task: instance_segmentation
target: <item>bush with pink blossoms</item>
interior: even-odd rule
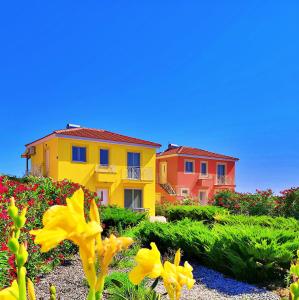
[[[85,204],[88,208],[92,199],[96,198],[96,194],[79,185],[66,180],[55,182],[48,178],[31,177],[27,177],[20,179],[4,176],[0,176],[0,230],[1,234],[0,239],[0,289],[8,284],[16,277],[16,270],[11,266],[14,266],[14,256],[7,250],[6,244],[10,234],[10,226],[12,225],[7,211],[10,201],[10,197],[14,197],[17,205],[20,210],[27,205],[28,209],[26,226],[22,229],[21,240],[26,240],[28,245],[28,250],[30,257],[27,270],[29,277],[38,279],[39,274],[50,271],[54,266],[65,260],[66,257],[76,252],[77,249],[69,242],[64,242],[57,248],[45,254],[41,254],[38,247],[33,242],[32,237],[29,233],[29,230],[42,227],[42,214],[51,206],[57,204],[65,204],[66,198],[71,196],[74,192],[81,187],[84,191],[86,201]]]

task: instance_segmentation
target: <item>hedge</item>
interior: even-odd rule
[[[290,262],[295,255],[299,245],[299,235],[293,230],[288,230],[256,225],[226,225],[216,224],[210,228],[201,222],[193,221],[186,219],[175,223],[155,223],[143,222],[128,233],[146,247],[153,241],[157,244],[160,250],[164,253],[171,249],[176,249],[181,248],[186,259],[194,260],[238,279],[253,283],[257,283],[262,284],[274,279],[283,280],[290,266]]]
[[[100,211],[101,221],[104,228],[104,234],[106,234],[111,232],[115,232],[122,233],[120,232],[128,227],[132,227],[137,225],[142,221],[147,219],[147,214],[145,213],[134,212],[130,210],[125,208],[121,208],[114,206],[111,206],[107,207],[101,207]]]
[[[176,221],[181,220],[187,218],[194,220],[200,221],[213,222],[215,217],[221,215],[227,215],[229,211],[225,209],[220,207],[210,206],[189,206],[185,205],[187,206],[169,206],[165,211],[165,216],[168,220],[169,221]]]

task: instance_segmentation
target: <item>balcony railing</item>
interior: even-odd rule
[[[125,171],[123,175],[123,179],[135,180],[139,180],[152,181],[154,178],[153,170],[150,168],[132,167],[128,167],[123,171]]]
[[[216,179],[215,182],[216,185],[234,185],[234,183],[231,177],[230,177],[223,175],[216,175],[215,178]]]
[[[96,165],[95,170],[96,173],[116,173],[116,166],[112,165]]]

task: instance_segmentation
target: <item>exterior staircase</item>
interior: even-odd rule
[[[160,185],[163,189],[164,190],[170,195],[176,195],[176,193],[174,189],[169,183],[164,183],[166,184],[160,184]]]

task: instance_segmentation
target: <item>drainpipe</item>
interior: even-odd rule
[[[29,159],[30,158],[26,157],[26,176],[30,175],[29,174]]]

